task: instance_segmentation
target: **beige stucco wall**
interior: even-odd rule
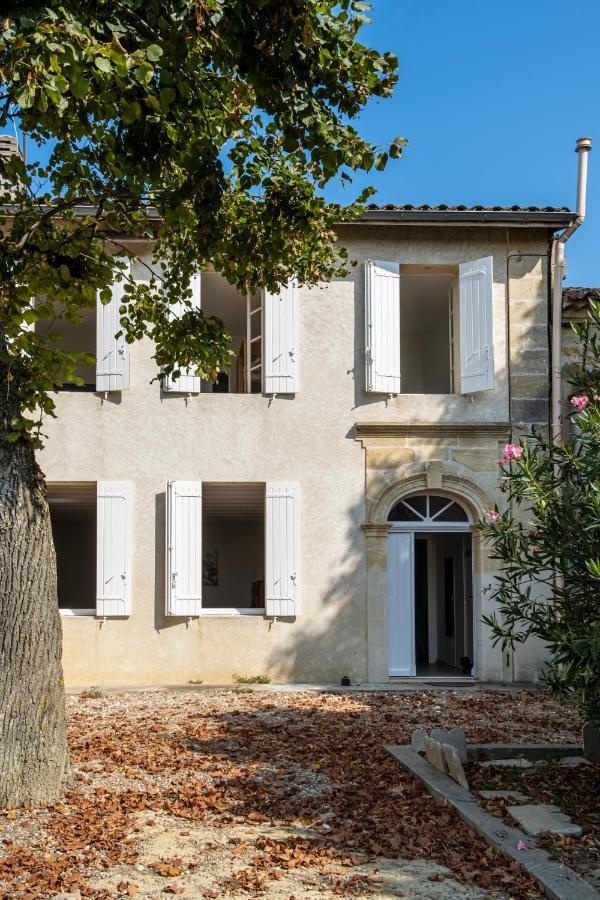
[[[541,230],[360,225],[340,228],[341,238],[359,264],[346,279],[300,292],[300,390],[294,398],[204,393],[190,398],[162,397],[157,383],[149,384],[155,373],[149,341],[131,348],[130,389],[107,399],[95,394],[62,393],[57,398],[57,419],[47,422],[48,441],[39,459],[49,481],[131,480],[134,492],[132,615],[128,618],[102,621],[92,616],[64,618],[64,665],[67,684],[146,684],[231,681],[232,674],[268,674],[273,681],[338,682],[343,674],[357,680],[386,678],[385,619],[385,525],[372,519],[382,492],[396,485],[401,491],[408,477],[426,485],[427,467],[434,460],[444,489],[457,492],[478,514],[487,502],[503,502],[498,489],[497,450],[509,418],[506,355],[506,257],[517,250],[545,253],[547,235]],[[205,616],[189,621],[164,616],[164,492],[167,479],[210,481],[298,480],[302,486],[301,557],[303,611],[295,620],[271,621],[261,616]],[[471,396],[400,396],[392,399],[364,393],[364,259],[395,259],[401,263],[450,264],[489,255],[494,257],[495,390]],[[529,258],[511,269],[513,368],[513,402],[522,423],[540,412],[529,400],[543,392],[539,369],[543,370],[546,294],[542,263]],[[389,466],[384,456],[390,442],[355,440],[355,423],[502,424],[500,432],[456,433],[439,438],[418,434],[395,437]],[[477,625],[478,675],[493,678],[511,677],[515,665],[503,666],[499,651],[492,651],[484,631]],[[476,583],[477,601],[492,569],[480,554]],[[518,672],[525,674],[537,665],[537,656],[523,664]]]

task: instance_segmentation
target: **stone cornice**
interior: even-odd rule
[[[478,437],[476,436],[496,437],[500,440],[508,437],[511,429],[509,422],[480,423],[413,423],[386,421],[373,421],[371,422],[356,422],[355,427],[355,440],[386,438],[427,437],[434,438],[460,436]]]

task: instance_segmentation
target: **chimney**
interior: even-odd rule
[[[12,193],[10,199],[14,199],[18,192],[18,186],[3,177],[3,165],[9,161],[12,156],[17,155],[23,160],[23,155],[17,139],[15,136],[7,134],[0,134],[0,194],[8,190]],[[2,199],[6,200],[6,195]]]

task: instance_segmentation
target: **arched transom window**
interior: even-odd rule
[[[433,526],[453,524],[466,524],[470,522],[470,517],[464,508],[457,502],[450,498],[435,494],[418,494],[400,500],[392,509],[387,521],[402,523],[414,523],[420,526]]]

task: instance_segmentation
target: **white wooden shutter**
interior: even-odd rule
[[[173,616],[196,616],[201,613],[202,605],[202,483],[195,481],[169,481],[167,485],[166,508],[167,515],[166,600],[166,614]]]
[[[130,482],[107,482],[97,482],[97,589],[96,614],[103,617],[114,616],[128,616],[131,612],[131,523],[132,487]]]
[[[264,291],[264,370],[263,391],[269,394],[290,394],[298,392],[299,382],[299,319],[298,282],[293,278],[287,285],[282,286],[279,292],[274,294]]]
[[[494,389],[493,316],[493,257],[486,257],[477,260],[461,263],[459,269],[460,291],[460,393],[469,393]]]
[[[163,390],[168,392],[187,393],[200,393],[201,389],[201,378],[195,375],[189,370],[182,370],[182,374],[176,378],[169,376],[165,377],[163,384]],[[201,273],[195,273],[190,280],[190,288],[193,294],[189,299],[193,308],[201,309]],[[191,308],[185,303],[181,301],[172,307],[172,316],[180,316]]]
[[[130,271],[130,260],[123,258],[119,261],[126,263],[126,270],[121,281],[114,281],[111,288],[111,301],[107,304],[103,304],[98,293],[97,300],[96,376],[96,391],[120,391],[129,388],[129,348],[123,334],[119,337],[114,336],[121,330],[119,309],[123,302],[125,279]]]
[[[399,263],[393,262],[368,260],[366,264],[366,320],[365,324],[366,364],[366,391],[393,394],[401,393],[400,352],[400,278]]]
[[[414,533],[391,532],[388,537],[388,670],[390,676],[412,676],[416,675],[415,624],[414,606],[415,602],[414,579]]]
[[[300,485],[295,482],[266,482],[265,537],[265,595],[266,615],[271,616],[297,616],[301,611],[300,580]]]

